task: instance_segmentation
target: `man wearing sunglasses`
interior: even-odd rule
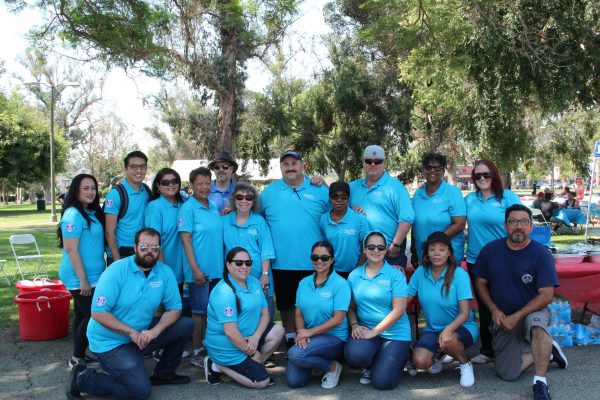
[[[377,145],[370,145],[365,148],[363,155],[363,169],[366,176],[350,183],[350,206],[355,209],[363,211],[372,229],[382,232],[385,236],[386,241],[389,245],[385,260],[392,265],[404,268],[408,262],[405,254],[406,244],[406,236],[410,229],[414,220],[414,212],[408,192],[402,183],[388,174],[386,170],[386,158],[384,149]]]
[[[87,332],[90,349],[96,356],[104,372],[99,372],[94,369],[86,369],[86,365],[78,364],[72,369],[66,394],[68,399],[81,399],[81,391],[94,396],[144,399],[149,397],[152,385],[182,384],[190,382],[190,377],[176,374],[184,347],[192,333],[193,321],[186,317],[180,317],[182,305],[174,273],[168,266],[158,261],[161,245],[160,233],[151,228],[144,228],[135,234],[134,255],[117,261],[103,273],[97,284],[92,305],[92,315]],[[159,349],[165,349],[150,378],[144,364],[144,355]],[[160,305],[165,309],[160,317],[153,317]]]
[[[550,400],[550,396],[546,378],[546,373],[551,360],[563,369],[567,367],[568,362],[559,345],[553,340],[548,327],[552,316],[547,307],[554,297],[554,291],[559,283],[552,255],[544,246],[528,237],[532,230],[532,214],[529,208],[520,204],[515,204],[506,209],[504,227],[508,237],[494,240],[483,247],[476,261],[473,272],[476,277],[476,287],[480,298],[491,311],[493,324],[490,328],[493,334],[492,344],[495,356],[495,367],[497,375],[502,379],[510,381],[515,380],[530,366],[534,366],[533,391],[535,400]]]
[[[211,193],[208,198],[215,204],[220,212],[227,207],[232,193],[235,187],[236,183],[232,177],[238,168],[238,164],[229,153],[225,151],[220,151],[208,165],[209,169],[215,174],[216,179],[211,182]]]

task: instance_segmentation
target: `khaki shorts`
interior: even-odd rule
[[[534,327],[540,327],[551,337],[548,327],[551,320],[551,315],[548,309],[545,308],[536,312],[529,314],[525,319],[521,320],[513,330],[507,331],[491,326],[493,337],[492,345],[495,355],[495,367],[497,375],[504,380],[513,380],[521,376],[522,354],[531,353],[531,329]]]

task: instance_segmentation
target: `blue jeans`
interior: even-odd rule
[[[164,331],[145,348],[141,350],[132,342],[121,345],[109,351],[101,353],[95,353],[102,368],[106,373],[100,373],[93,369],[87,369],[78,377],[77,382],[80,391],[93,395],[105,397],[111,396],[120,399],[146,399],[150,397],[151,387],[147,372],[144,363],[144,355],[160,349],[164,349],[160,359],[155,368],[153,375],[162,378],[167,378],[174,375],[181,361],[181,356],[185,345],[191,336],[193,329],[193,321],[186,317],[180,317],[176,322]],[[150,328],[158,322],[159,318],[154,318]]]
[[[287,384],[290,388],[296,388],[305,386],[309,383],[313,369],[325,372],[329,371],[331,365],[331,361],[339,357],[342,353],[344,349],[344,341],[333,335],[326,334],[310,337],[310,342],[306,349],[302,349],[295,345],[288,350],[288,362],[285,375]]]
[[[344,354],[347,363],[355,367],[370,369],[371,382],[374,387],[380,390],[389,390],[394,388],[399,384],[403,370],[409,355],[411,341],[405,341],[384,339],[378,336],[371,339],[353,339],[351,336],[347,341]]]

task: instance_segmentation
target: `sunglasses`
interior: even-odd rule
[[[171,178],[173,179],[164,179],[159,181],[159,184],[162,186],[177,185],[180,183],[179,179],[175,178]]]
[[[138,249],[142,252],[144,252],[151,251],[155,253],[159,253],[161,249],[161,246],[159,245],[152,245],[145,243],[138,245]]]
[[[212,168],[217,171],[222,169],[224,170],[228,170],[230,167],[230,165],[216,165]]]
[[[373,164],[378,165],[382,164],[384,160],[382,159],[364,159],[364,162],[369,165]]]
[[[365,246],[367,250],[373,251],[377,249],[378,251],[382,251],[386,250],[386,246],[382,245],[379,245],[369,244]]]
[[[238,194],[236,195],[235,196],[235,200],[241,201],[245,199],[247,201],[252,201],[256,198],[255,197],[254,195],[244,195]]]
[[[312,254],[310,257],[310,259],[314,262],[316,262],[320,260],[323,262],[328,262],[332,257],[328,255],[323,255],[319,256],[319,255]]]
[[[245,265],[248,268],[252,266],[253,262],[253,260],[233,260],[230,262],[234,263],[237,267],[241,267]]]
[[[340,200],[344,201],[348,200],[348,196],[346,195],[332,195],[331,194],[330,199],[335,200]]]
[[[426,165],[428,166],[424,166],[423,169],[425,171],[429,171],[440,172],[444,170],[444,169],[442,166],[438,165]]]
[[[492,176],[493,175],[489,172],[484,172],[482,173],[476,173],[474,174],[475,180],[488,179],[490,179]]]

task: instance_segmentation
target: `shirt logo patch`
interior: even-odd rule
[[[305,199],[309,199],[311,200],[315,198],[314,195],[310,194],[304,194],[303,197],[307,198]]]
[[[257,234],[258,236],[258,231],[255,229],[249,229],[248,232],[248,234],[256,236]]]
[[[319,293],[321,297],[326,298],[331,298],[332,296],[332,292],[328,291],[322,291]]]
[[[106,305],[106,298],[102,296],[99,296],[96,300],[96,305],[101,307]]]
[[[148,283],[149,287],[154,288],[159,288],[163,286],[163,281],[161,280],[157,281],[152,281]]]
[[[356,233],[356,229],[350,228],[352,229],[348,229],[344,230],[344,234],[349,235],[355,235]]]
[[[532,275],[528,274],[524,274],[521,279],[524,284],[528,284],[532,282],[533,280],[533,279]]]
[[[385,194],[381,191],[376,191],[372,192],[372,194],[374,197],[381,197]]]
[[[233,309],[230,307],[225,307],[224,311],[224,315],[227,317],[231,317],[233,314]]]
[[[390,285],[390,281],[386,279],[381,279],[377,281],[377,283],[384,286],[388,286]]]
[[[66,231],[69,232],[73,232],[75,231],[75,227],[74,224],[67,224],[66,227]]]
[[[440,198],[436,198],[432,200],[432,203],[440,203],[444,200]]]
[[[178,218],[178,225],[179,227],[184,226],[184,219],[180,218],[179,220]]]
[[[111,199],[107,199],[105,202],[105,207],[108,208],[112,208],[113,206],[113,201]]]

